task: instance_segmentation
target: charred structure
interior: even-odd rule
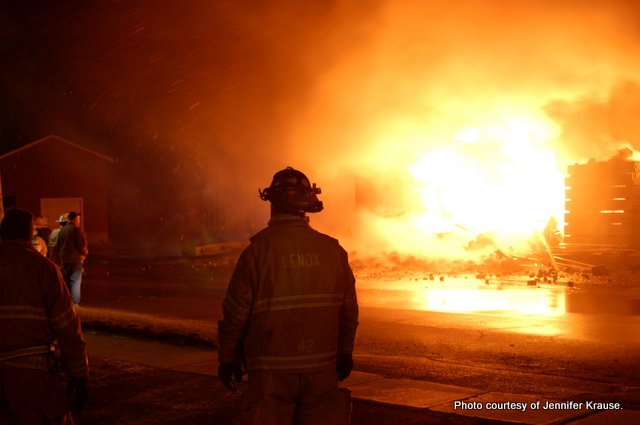
[[[607,161],[591,161],[586,164],[568,166],[568,175],[565,181],[566,198],[565,203],[565,221],[564,240],[567,248],[576,248],[597,249],[601,248],[620,249],[640,249],[640,163],[619,156]]]

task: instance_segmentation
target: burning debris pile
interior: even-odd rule
[[[567,283],[577,280],[588,280],[594,277],[609,281],[614,273],[619,281],[631,282],[628,271],[640,268],[640,238],[638,232],[640,217],[640,163],[631,159],[632,150],[621,150],[618,155],[607,161],[590,161],[585,164],[577,164],[569,167],[566,179],[565,220],[564,233],[555,217],[550,217],[543,229],[536,232],[517,248],[507,245],[503,247],[491,232],[478,234],[464,245],[466,259],[426,256],[430,260],[394,252],[382,262],[360,261],[359,265],[368,264],[363,269],[380,270],[382,265],[390,273],[422,274],[432,280],[436,277],[464,274],[474,274],[478,279],[522,275],[528,276],[533,284],[540,282],[556,282],[562,275]],[[463,233],[472,234],[469,229],[458,225],[458,229]],[[363,205],[373,209],[370,197]],[[383,205],[378,212],[391,210]],[[395,217],[404,213],[400,212],[390,215]],[[373,274],[381,275],[385,272],[378,271]]]
[[[455,198],[446,193],[460,189],[454,174],[441,170],[446,177],[432,175],[415,181],[401,178],[399,173],[392,174],[393,187],[387,183],[365,184],[361,178],[356,187],[357,206],[366,211],[374,228],[387,236],[386,245],[397,248],[383,260],[368,264],[376,269],[385,264],[387,272],[439,276],[474,273],[478,278],[522,275],[530,277],[530,283],[558,281],[560,276],[566,276],[565,282],[595,278],[607,282],[615,274],[618,281],[632,281],[627,273],[640,267],[640,162],[633,160],[634,152],[626,147],[611,159],[569,166],[564,181],[564,210],[561,223],[552,215],[537,231],[536,220],[553,205],[542,193],[534,201],[544,207],[524,221],[522,217],[530,204],[519,198],[514,199],[508,185],[478,186],[478,192],[489,197],[495,192],[499,201],[484,204],[460,191]],[[513,179],[519,182],[518,190],[528,189],[525,183],[535,181],[537,174],[529,174],[526,180],[518,179],[517,170],[511,169]],[[480,175],[454,167],[456,174],[467,173],[467,179],[478,180]],[[412,196],[421,200],[418,204],[405,201]],[[478,232],[460,223],[470,223],[476,229],[487,229]]]
[[[372,27],[358,27],[366,42],[350,49],[318,80],[307,109],[297,116],[290,133],[293,140],[305,140],[305,144],[296,143],[292,153],[308,158],[308,146],[324,146],[309,157],[310,173],[335,177],[335,183],[326,181],[327,205],[341,205],[335,210],[328,207],[319,227],[337,235],[346,246],[358,253],[358,261],[396,273],[415,268],[434,278],[451,273],[530,274],[551,280],[565,272],[590,275],[603,273],[610,260],[594,252],[587,255],[575,251],[578,227],[588,234],[592,226],[575,212],[569,218],[570,238],[565,239],[565,188],[568,165],[592,158],[608,158],[624,145],[637,150],[637,114],[640,96],[638,57],[631,30],[635,27],[628,18],[636,8],[625,2],[589,3],[568,7],[550,2],[542,8],[488,1],[481,9],[473,2],[465,2],[454,11],[435,2],[402,1],[385,3]],[[343,196],[331,199],[337,186]],[[597,208],[616,211],[611,205]]]

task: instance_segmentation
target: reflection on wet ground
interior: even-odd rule
[[[640,315],[640,298],[616,289],[597,288],[581,289],[559,284],[532,284],[525,281],[514,281],[506,282],[481,280],[470,278],[449,278],[442,281],[401,280],[393,281],[369,281],[359,282],[359,298],[363,303],[375,306],[458,313],[510,313],[555,316],[571,313],[592,314]]]
[[[637,291],[633,292],[610,288],[577,288],[559,284],[540,284],[532,285],[525,280],[505,282],[485,281],[472,278],[449,278],[443,281],[432,280],[359,280],[358,285],[359,303],[364,306],[442,313],[454,313],[451,320],[459,324],[537,335],[560,336],[568,338],[606,342],[635,341],[640,342],[640,298]]]
[[[434,288],[424,287],[423,294],[416,299],[424,310],[433,311],[456,312],[510,312],[522,314],[535,314],[554,315],[563,314],[565,309],[565,292],[560,288],[547,288],[538,290],[528,287],[503,286],[503,285],[493,287],[484,284],[471,286],[458,283],[446,288]]]
[[[474,276],[426,276],[402,271],[402,277],[392,277],[383,273],[361,273],[357,278],[358,298],[361,306],[402,310],[410,313],[417,323],[426,323],[435,316],[456,326],[466,326],[481,329],[498,329],[517,333],[616,342],[640,341],[640,286],[626,287],[607,284],[601,287],[578,282],[571,288],[566,283],[532,282],[530,277],[478,279]],[[188,319],[202,319],[211,315],[211,305],[219,306],[233,269],[234,259],[225,257],[224,261],[217,259],[186,259],[161,261],[157,259],[106,261],[92,261],[87,267],[86,285],[82,285],[85,304],[97,307],[117,307],[150,314],[157,311]]]

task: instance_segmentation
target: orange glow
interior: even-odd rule
[[[487,284],[480,280],[459,278],[446,278],[444,282],[409,281],[405,280],[385,281],[359,280],[359,300],[362,305],[378,307],[390,307],[401,306],[408,309],[452,313],[486,313],[515,317],[532,315],[550,317],[556,317],[566,314],[566,297],[565,288],[553,286],[541,287],[531,287],[522,282],[513,282],[509,284],[494,282]]]
[[[572,163],[608,158],[623,146],[628,146],[637,133],[635,94],[638,88],[640,55],[631,54],[624,41],[632,27],[625,13],[593,5],[579,10],[559,5],[553,9],[508,6],[478,8],[478,2],[463,2],[456,8],[409,0],[386,3],[370,26],[355,28],[346,49],[336,56],[336,63],[326,68],[310,96],[309,106],[297,117],[290,134],[296,142],[291,155],[304,158],[310,174],[324,176],[325,213],[313,219],[320,229],[336,234],[351,250],[374,255],[392,252],[420,257],[477,261],[498,249],[518,255],[529,252],[531,242],[553,217],[564,232],[565,169]]]
[[[409,169],[416,182],[416,190],[422,201],[425,211],[412,219],[418,228],[445,231],[461,227],[469,230],[474,234],[498,231],[509,235],[530,237],[535,230],[542,228],[550,216],[561,217],[564,206],[563,175],[560,171],[553,152],[543,146],[551,132],[543,123],[521,120],[512,120],[501,126],[487,126],[483,128],[464,128],[457,131],[450,148],[435,150],[427,153]]]
[[[555,136],[556,127],[544,116],[533,113],[501,117],[504,113],[488,116],[484,124],[454,127],[448,140],[433,142],[429,135],[429,129],[414,128],[403,132],[387,130],[387,134],[402,138],[403,143],[395,145],[385,140],[373,145],[379,148],[370,150],[363,169],[375,172],[382,165],[394,173],[377,173],[375,181],[382,187],[378,192],[393,191],[367,204],[360,213],[361,221],[369,224],[367,231],[378,236],[388,250],[446,257],[461,257],[479,254],[467,252],[466,248],[484,235],[487,248],[524,246],[537,232],[541,231],[551,216],[563,223],[564,205],[564,174],[549,143]],[[393,204],[383,208],[376,208],[375,202]],[[381,184],[386,175],[390,182]],[[394,150],[386,149],[389,145],[396,146]]]
[[[503,312],[523,314],[531,314],[551,316],[565,314],[564,294],[551,294],[547,291],[542,291],[537,288],[521,288],[501,289],[476,287],[464,289],[427,289],[423,301],[423,310],[460,313],[465,312]]]

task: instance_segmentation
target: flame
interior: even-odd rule
[[[462,126],[454,129],[449,141],[422,143],[416,134],[403,134],[410,141],[407,155],[394,155],[383,149],[372,154],[368,165],[360,167],[374,170],[382,164],[389,170],[403,170],[402,174],[377,173],[391,176],[393,184],[384,184],[382,190],[400,192],[398,196],[388,195],[377,201],[391,203],[387,208],[377,209],[368,205],[363,220],[369,223],[388,250],[417,254],[422,253],[433,255],[430,248],[447,257],[463,255],[470,244],[485,237],[492,248],[524,244],[554,216],[561,223],[564,212],[564,173],[550,143],[556,136],[556,126],[544,116],[530,113],[473,126]],[[390,146],[385,140],[382,146]]]
[[[550,216],[562,217],[564,198],[563,176],[553,151],[543,146],[552,134],[544,123],[530,120],[514,119],[502,125],[463,128],[457,131],[450,147],[425,153],[419,161],[408,167],[416,183],[415,191],[422,201],[425,211],[411,219],[417,230],[450,231],[456,228],[465,228],[476,234],[498,231],[513,235],[530,235],[534,230],[542,228]]]
[[[338,45],[335,65],[326,68],[310,96],[310,103],[291,128],[291,139],[296,141],[291,156],[308,161],[300,166],[323,178],[325,213],[314,219],[319,228],[340,237],[351,250],[370,254],[396,252],[432,258],[479,259],[479,248],[492,251],[525,248],[552,217],[564,231],[564,174],[569,163],[608,156],[635,136],[635,124],[631,125],[638,89],[638,55],[632,55],[624,42],[630,29],[626,8],[612,9],[596,4],[578,11],[571,7],[540,8],[534,5],[493,8],[470,1],[452,9],[435,3],[404,0],[384,3],[373,25],[356,28],[360,38],[349,38],[348,50]],[[345,189],[350,178],[355,179],[355,196]]]

